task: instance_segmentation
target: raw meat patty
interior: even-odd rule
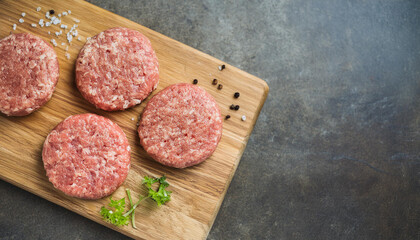
[[[137,31],[125,28],[111,28],[95,36],[87,42],[79,54],[76,64],[76,80],[77,86],[84,98],[86,99],[98,108],[109,111],[121,110],[126,109],[138,104],[150,94],[157,86],[159,80],[158,61],[149,39]]]
[[[58,189],[70,196],[87,199],[98,199],[113,193],[125,180],[129,170],[130,164],[130,147],[126,136],[119,126],[107,118],[93,114],[82,114],[68,117],[54,128],[45,140],[43,148],[42,157],[49,181]]]
[[[183,168],[198,164],[207,159],[215,150],[221,137],[222,131],[222,119],[219,108],[213,97],[200,87],[190,84],[181,83],[169,86],[154,96],[148,103],[142,115],[138,130],[141,144],[148,154],[157,161],[165,165],[178,168]]]
[[[21,33],[10,35],[0,41],[0,111],[9,116],[23,116],[31,113],[39,108],[51,98],[59,77],[59,65],[56,53],[51,46],[39,37],[26,33]]]

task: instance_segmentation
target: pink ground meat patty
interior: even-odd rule
[[[155,53],[148,38],[137,31],[125,28],[111,28],[95,36],[87,42],[79,54],[76,64],[76,80],[77,86],[84,98],[94,105],[98,108],[109,111],[121,110],[126,109],[138,104],[150,94],[157,86],[159,80],[158,61]]]
[[[0,41],[0,111],[9,116],[21,116],[28,115],[42,106],[51,98],[59,77],[59,63],[55,52],[51,46],[39,37],[26,33],[20,33],[18,34],[12,34]]]
[[[190,84],[181,83],[169,86],[154,96],[148,103],[142,115],[138,130],[141,145],[152,158],[165,165],[178,168],[183,168],[195,165],[200,163],[207,159],[215,150],[222,135],[222,120],[219,108],[213,97],[200,87]]]
[[[58,189],[70,196],[86,199],[98,199],[111,194],[124,182],[128,173],[130,166],[130,147],[126,136],[119,126],[107,118],[93,114],[82,114],[68,117],[54,128],[45,140],[43,148],[42,157],[45,169],[50,182]]]

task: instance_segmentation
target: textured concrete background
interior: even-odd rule
[[[267,81],[270,87],[270,93],[208,239],[420,239],[420,1],[377,0],[365,1],[326,0],[318,1],[287,0],[247,1],[169,1],[89,0],[93,3],[225,61]],[[0,180],[0,239],[124,239],[124,236]]]

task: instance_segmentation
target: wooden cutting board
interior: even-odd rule
[[[58,45],[55,49],[60,62],[60,78],[52,99],[39,110],[25,117],[7,117],[0,114],[0,177],[4,180],[106,226],[134,238],[143,239],[203,239],[207,237],[246,145],[268,93],[268,86],[264,81],[210,56],[131,21],[81,0],[67,1],[51,1],[2,0],[0,4],[0,39],[10,34],[13,23],[18,24],[14,33],[27,32],[37,35],[48,41],[55,38]],[[146,154],[140,145],[136,131],[138,119],[150,97],[143,103],[127,111],[109,112],[96,109],[80,96],[74,82],[74,66],[77,55],[88,37],[93,36],[109,28],[121,26],[137,30],[145,35],[150,39],[158,57],[160,66],[160,83],[152,95],[172,84],[182,82],[192,83],[193,79],[198,79],[198,84],[214,96],[220,107],[223,116],[231,115],[230,119],[224,121],[222,138],[214,154],[202,164],[185,169],[174,169],[158,164]],[[70,115],[79,114],[89,112],[95,113],[109,118],[118,124],[125,132],[132,148],[131,156],[132,160],[130,172],[124,184],[112,195],[114,199],[125,197],[125,189],[129,188],[135,196],[145,192],[140,183],[144,175],[159,177],[165,173],[171,186],[169,190],[173,191],[172,200],[162,207],[155,207],[153,202],[146,200],[137,211],[137,229],[133,229],[131,225],[118,228],[103,221],[99,213],[100,207],[109,204],[109,198],[94,201],[71,198],[54,189],[46,176],[41,157],[42,145],[47,135],[57,124]],[[38,23],[40,18],[44,18],[46,10],[54,9],[57,14],[71,9],[71,14],[61,17],[62,23],[72,27],[76,19],[80,20],[77,30],[81,40],[75,37],[69,45],[64,34],[57,37],[53,33],[60,30],[59,26],[43,27],[31,27],[30,23]],[[215,78],[224,86],[220,91],[211,82]],[[231,104],[240,104],[240,109],[235,111],[228,109]],[[241,96],[237,99],[233,98],[234,92],[240,92]],[[222,72],[217,68],[223,64],[227,66]],[[24,18],[24,23],[18,23],[19,18]],[[246,121],[241,121],[242,115],[246,116]],[[64,55],[67,51],[70,55],[69,59]],[[37,12],[36,7],[41,7],[41,11]],[[20,16],[22,12],[26,13],[25,17]]]

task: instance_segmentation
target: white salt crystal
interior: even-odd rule
[[[51,39],[52,44],[55,46],[57,46],[57,44],[55,40],[56,39]]]

